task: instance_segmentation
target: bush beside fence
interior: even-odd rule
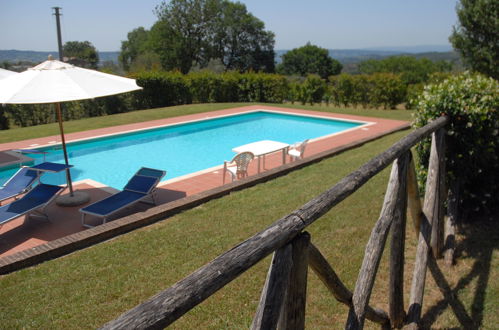
[[[458,184],[463,203],[461,208],[481,212],[488,213],[497,208],[497,198],[499,192],[499,84],[497,80],[480,75],[465,73],[425,87],[423,92],[414,102],[416,109],[414,127],[421,127],[441,116],[445,115],[450,118],[447,134],[448,143],[449,147],[446,154],[448,175],[447,180],[449,185]],[[427,141],[420,144],[417,149],[419,156],[418,177],[422,185],[427,175],[427,169],[424,162],[428,160],[430,151],[430,143]]]

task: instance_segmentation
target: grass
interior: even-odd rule
[[[319,105],[312,105],[290,104],[286,104],[283,106],[290,108],[321,111],[326,112],[340,113],[352,115],[364,116],[397,120],[411,121],[413,110],[400,110],[402,109],[394,110],[371,109],[357,108],[339,108],[335,106],[323,104]]]
[[[224,103],[222,104],[198,104],[143,110],[97,117],[83,119],[64,122],[64,130],[66,134],[76,132],[107,127],[134,123],[197,113],[218,110],[246,105],[239,103]],[[14,128],[8,130],[0,131],[0,143],[4,143],[9,142],[28,139],[55,135],[59,135],[59,128],[58,123],[52,123],[41,125],[28,127]]]
[[[153,109],[136,111],[120,114],[89,118],[64,122],[64,129],[65,133],[70,133],[119,125],[128,124],[172,117],[225,109],[255,104],[251,103],[213,103],[211,104],[195,104]],[[287,104],[288,105],[271,105],[293,108],[318,110],[319,111],[343,113],[348,114],[404,120],[411,120],[411,111],[399,110],[380,110],[358,109],[343,109],[331,106],[303,106]],[[4,143],[35,138],[50,136],[59,134],[59,128],[57,123],[47,124],[29,127],[15,128],[0,131],[0,143]]]
[[[163,221],[64,257],[0,277],[0,328],[20,328],[85,329],[98,327],[179,280],[218,255],[282,217],[334,184],[347,174],[407,134],[407,132],[398,132],[274,180],[209,202]],[[428,271],[423,317],[427,325],[436,328],[494,328],[499,322],[496,311],[499,293],[497,246],[499,240],[497,226],[474,226],[471,234],[460,237],[458,264],[452,270],[439,265],[442,276],[437,276],[439,286]],[[386,169],[308,228],[314,242],[327,258],[347,287],[353,289],[369,234],[379,214],[389,173]],[[192,329],[247,328],[251,323],[270,260],[268,257],[173,324],[171,328]],[[348,309],[336,301],[314,274],[309,272],[306,328],[343,328]],[[372,305],[387,309],[387,262],[385,254],[381,264],[371,301]],[[416,238],[409,221],[407,245],[406,292],[409,292]],[[448,291],[440,290],[447,283]]]

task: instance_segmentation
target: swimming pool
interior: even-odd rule
[[[223,164],[223,160],[230,160],[234,155],[232,148],[260,140],[274,140],[290,144],[307,139],[313,139],[334,134],[366,125],[366,122],[348,121],[261,110],[252,112],[172,125],[69,143],[67,145],[70,164],[75,165],[71,172],[73,181],[90,179],[120,190],[132,175],[142,166],[167,170],[166,180],[179,177]],[[37,149],[48,152],[45,161],[64,162],[61,147],[57,145]],[[43,182],[61,184],[65,182],[64,173],[44,175]],[[5,182],[18,168],[10,168],[0,172],[0,183]],[[43,155],[29,155],[37,165],[43,161]]]

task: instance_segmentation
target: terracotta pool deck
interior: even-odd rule
[[[305,151],[305,158],[333,149],[360,141],[365,141],[408,127],[408,123],[404,121],[365,117],[265,106],[248,106],[244,107],[157,120],[147,122],[124,125],[75,133],[65,134],[68,142],[82,139],[131,131],[177,123],[245,112],[261,109],[342,119],[371,122],[369,126],[352,130],[329,137],[315,140],[309,143]],[[0,227],[0,264],[4,257],[23,251],[60,238],[86,230],[81,224],[79,209],[84,206],[72,207],[60,207],[53,203],[47,207],[47,213],[51,221],[46,221],[30,218],[21,217]],[[222,186],[222,168],[223,160],[220,160],[220,167],[214,168],[187,176],[167,181],[161,184],[157,192],[158,204],[164,204],[216,188]],[[52,144],[59,143],[59,136],[48,137],[0,144],[0,151],[25,148],[34,148]],[[110,194],[110,189],[104,189],[97,183],[88,180],[83,182],[75,182],[74,189],[86,191],[91,195],[91,202],[99,200]],[[152,206],[140,203],[130,208],[122,211],[109,220],[135,213],[141,213]],[[282,165],[282,156],[279,152],[267,156],[265,170],[273,169]],[[249,172],[250,176],[257,173],[257,162],[253,161],[250,166]],[[98,220],[87,217],[86,222],[98,224]],[[225,182],[231,182],[228,174]]]

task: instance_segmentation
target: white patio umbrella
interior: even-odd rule
[[[0,80],[8,77],[13,75],[17,75],[19,73],[17,72],[16,72],[8,70],[1,68],[0,69]]]
[[[62,146],[66,165],[69,164],[62,121],[60,102],[90,99],[133,91],[141,89],[137,84],[135,80],[79,67],[66,63],[54,60],[49,56],[48,60],[36,66],[25,71],[0,80],[0,104],[33,104],[54,103],[59,124]],[[88,201],[88,196],[80,192],[77,196],[73,191],[70,173],[67,171],[70,194],[62,201],[58,201],[58,204],[73,205],[78,205]]]

